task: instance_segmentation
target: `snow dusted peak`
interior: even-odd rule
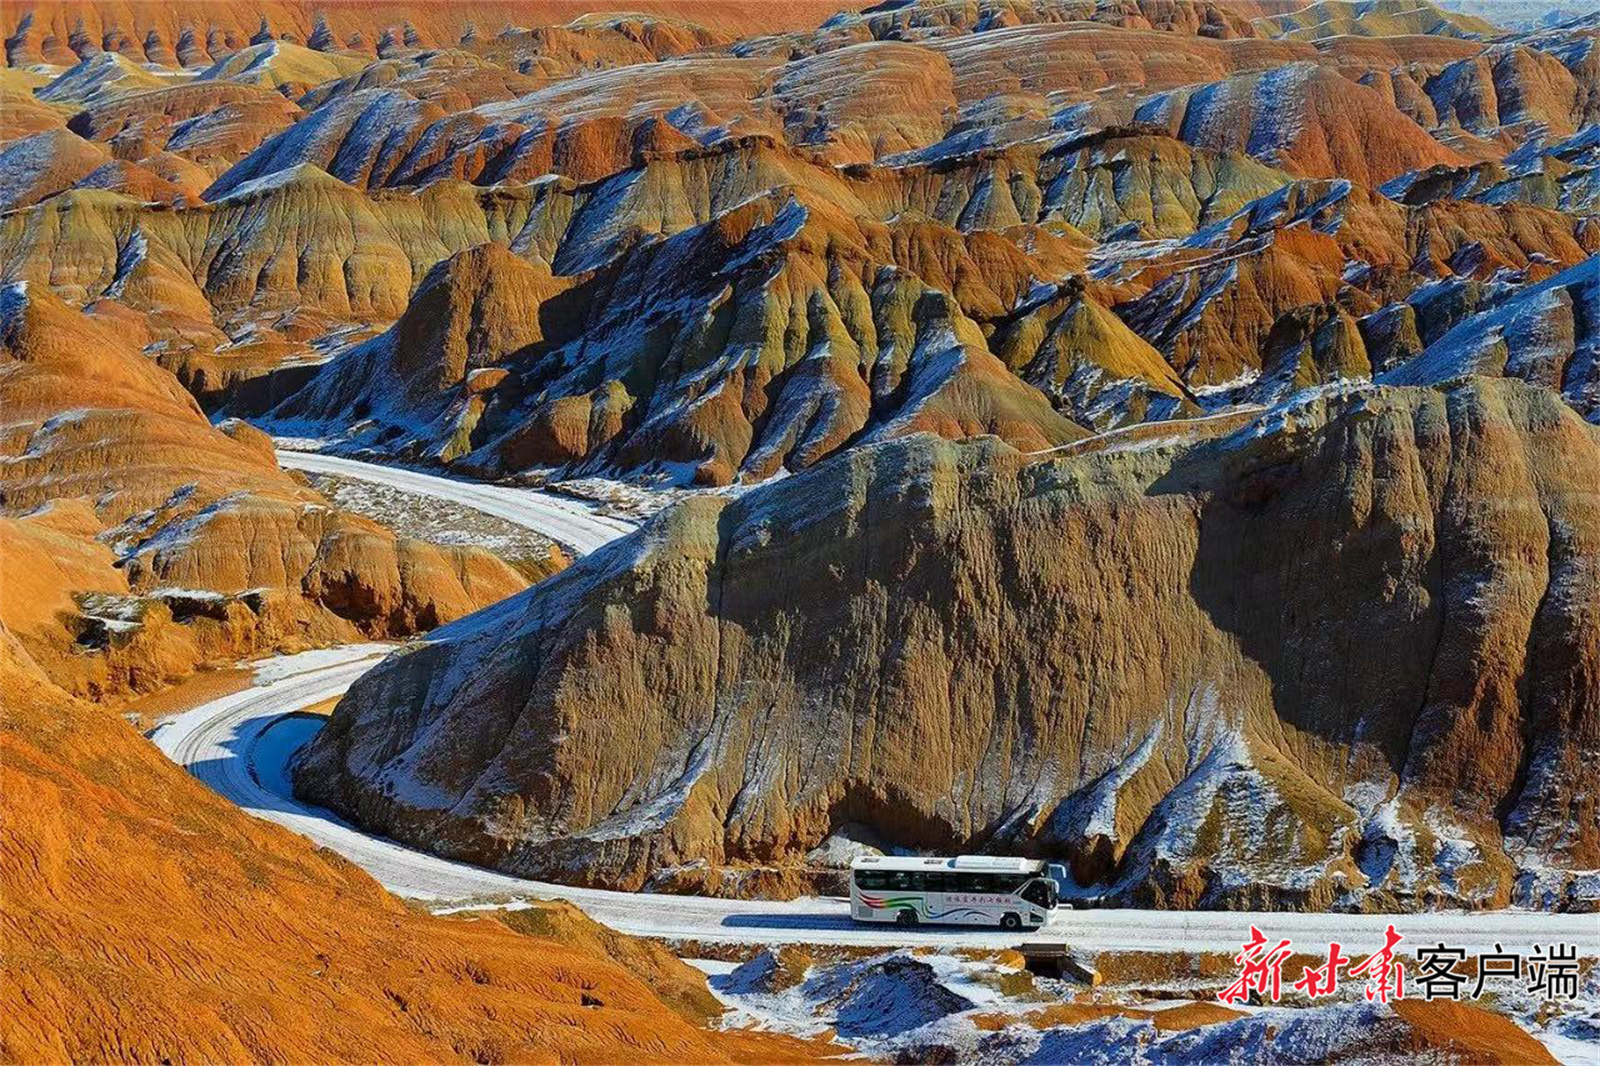
[[[243,72],[252,70],[277,55],[277,41],[250,46],[223,57],[197,75],[197,80],[204,81],[217,80],[233,76]]]
[[[125,91],[157,87],[163,84],[161,77],[144,69],[116,52],[104,51],[92,55],[66,70],[53,81],[36,91],[37,98],[53,103],[84,103],[109,95]]]
[[[270,138],[219,177],[203,194],[204,199],[215,201],[276,172],[310,164],[341,180],[363,182],[370,178],[372,167],[382,159],[396,160],[401,145],[394,142],[398,131],[410,130],[430,106],[402,91],[389,89],[363,89],[327,103],[302,120]]]
[[[799,233],[809,216],[809,211],[792,193],[784,206],[780,210],[769,228],[769,239],[777,243],[793,238]]]
[[[1197,231],[1182,243],[1192,248],[1221,248],[1241,236],[1257,235],[1299,224],[1306,224],[1319,232],[1331,235],[1337,233],[1343,224],[1344,206],[1353,186],[1347,179],[1303,180],[1287,184],[1251,201],[1233,214]]]
[[[127,284],[135,269],[146,261],[148,254],[148,239],[142,227],[135,229],[126,243],[119,249],[116,267],[116,274],[112,284],[106,291],[105,296],[112,298],[121,298],[125,291]]]
[[[1374,186],[1406,171],[1437,163],[1460,164],[1465,159],[1436,140],[1384,96],[1316,62],[1292,62],[1261,72],[1239,74],[1194,88],[1177,89],[1148,98],[1136,111],[1135,121],[1162,124],[1192,146],[1227,152],[1241,152],[1304,176],[1343,177]]]
[[[25,312],[29,302],[28,288],[29,284],[27,280],[17,280],[0,287],[0,334],[8,337]]]
[[[810,216],[809,210],[791,193],[769,222],[754,229],[746,239],[743,251],[727,263],[726,272],[731,272],[744,265],[792,240],[800,234]],[[736,211],[746,206],[742,204],[731,210]]]
[[[344,184],[313,163],[303,162],[282,170],[276,170],[237,185],[212,201],[219,205],[252,199],[299,184],[311,185],[322,184]]]
[[[1251,128],[1246,152],[1276,162],[1277,153],[1299,137],[1304,123],[1304,90],[1319,68],[1315,62],[1292,63],[1263,73],[1256,81],[1253,109],[1257,117]]]
[[[274,39],[250,46],[222,57],[196,76],[199,81],[230,81],[271,86],[309,86],[357,72],[365,66],[365,61],[347,53],[317,51],[295,43]]]
[[[1560,388],[1564,399],[1590,422],[1600,422],[1600,332],[1592,310],[1600,303],[1600,256],[1595,256],[1459,322],[1426,349],[1379,379],[1386,384],[1413,385],[1436,384],[1469,374],[1505,375]]]

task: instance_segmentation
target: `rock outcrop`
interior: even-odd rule
[[[354,686],[296,768],[297,791],[383,834],[456,857],[541,877],[636,888],[656,869],[701,859],[716,864],[795,862],[845,823],[871,823],[894,845],[945,851],[995,847],[1061,858],[1111,900],[1157,906],[1572,905],[1568,874],[1600,862],[1596,794],[1600,437],[1552,392],[1512,381],[1474,379],[1442,389],[1361,386],[1311,393],[1261,414],[1119,431],[1034,462],[998,442],[955,444],[918,437],[857,449],[758,492],[691,499],[550,581],[397,654]]]
[[[1000,319],[1022,302],[1041,267],[1008,241],[910,221],[892,227],[850,217],[812,194],[794,190],[753,199],[706,224],[624,254],[592,277],[556,278],[493,244],[461,254],[436,269],[393,330],[342,357],[273,413],[279,419],[373,418],[391,445],[419,411],[434,433],[415,442],[431,455],[497,471],[566,464],[609,464],[626,469],[687,465],[696,483],[718,485],[804,468],[851,443],[928,430],[951,438],[992,432],[1030,451],[1058,445],[1084,432],[991,354],[978,322]]]
[[[214,429],[176,378],[128,347],[117,330],[18,283],[0,290],[0,400],[9,419],[0,446],[0,553],[7,574],[0,619],[60,685],[95,696],[150,688],[185,674],[207,660],[311,642],[402,636],[454,619],[525,587],[525,578],[484,549],[430,544],[397,536],[375,523],[340,511],[278,469],[268,437],[237,422]]]

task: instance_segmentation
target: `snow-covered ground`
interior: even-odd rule
[[[519,898],[567,899],[604,924],[632,934],[708,942],[1003,948],[1016,946],[1017,936],[996,930],[926,928],[914,930],[852,922],[845,901],[813,898],[788,901],[736,900],[614,892],[533,881],[438,858],[365,833],[291,796],[287,768],[290,757],[320,728],[320,719],[294,713],[336,697],[377,661],[385,646],[358,645],[267,660],[258,666],[256,686],[215,699],[163,724],[151,737],[164,752],[249,813],[273,820],[348,857],[397,894],[446,904],[479,901],[491,906]],[[1397,920],[1380,915],[1109,910],[1063,910],[1040,935],[1063,939],[1083,951],[1236,952],[1253,922],[1271,935],[1294,937],[1297,943],[1323,945],[1340,938],[1380,939],[1391,919],[1415,942],[1440,940],[1476,951],[1493,950],[1493,944],[1576,943],[1584,958],[1600,955],[1600,923],[1592,916],[1521,911],[1417,913]]]
[[[938,1061],[970,1063],[1138,1063],[1183,1064],[1345,1061],[1392,1062],[1411,1057],[1394,1049],[1407,1046],[1403,1022],[1389,1005],[1366,1002],[1361,981],[1346,981],[1333,996],[1313,1002],[1291,989],[1280,1004],[1222,1006],[1215,997],[1231,978],[1223,968],[1186,957],[1150,958],[1106,957],[1119,972],[1099,987],[1029,974],[1016,953],[949,952],[918,949],[846,953],[789,948],[761,950],[743,961],[691,959],[726,1010],[721,1025],[833,1039],[879,1061]],[[1556,1005],[1540,1018],[1493,999],[1479,1005],[1510,1015],[1565,1064],[1592,1066],[1600,1050],[1591,1018],[1599,1001],[1592,983],[1578,1002]]]
[[[353,478],[346,475],[305,471],[313,487],[342,510],[371,518],[400,535],[442,544],[483,547],[509,561],[547,559],[552,541],[525,526],[488,514],[481,510],[434,496],[419,495],[377,480]]]
[[[629,521],[604,515],[582,502],[531,489],[459,480],[402,468],[368,463],[352,459],[280,448],[276,454],[282,467],[379,483],[416,495],[432,497],[462,505],[541,533],[582,555],[635,528]]]

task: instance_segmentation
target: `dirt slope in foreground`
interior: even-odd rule
[[[666,989],[682,1013],[666,1006],[618,953],[610,957],[515,933],[497,922],[445,920],[419,914],[387,895],[359,869],[275,826],[248,818],[170,763],[126,725],[52,686],[0,628],[0,685],[7,697],[0,740],[0,780],[8,800],[0,830],[0,1020],[0,1060],[8,1062],[667,1062],[800,1061],[814,1046],[779,1037],[708,1032],[691,1023],[693,997]]]

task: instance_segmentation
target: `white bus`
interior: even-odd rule
[[[851,917],[858,921],[893,922],[911,927],[922,923],[997,926],[1011,930],[1041,927],[1059,905],[1059,892],[1053,870],[1040,861],[1009,857],[959,856],[954,858],[873,856],[856,858],[851,864]]]

